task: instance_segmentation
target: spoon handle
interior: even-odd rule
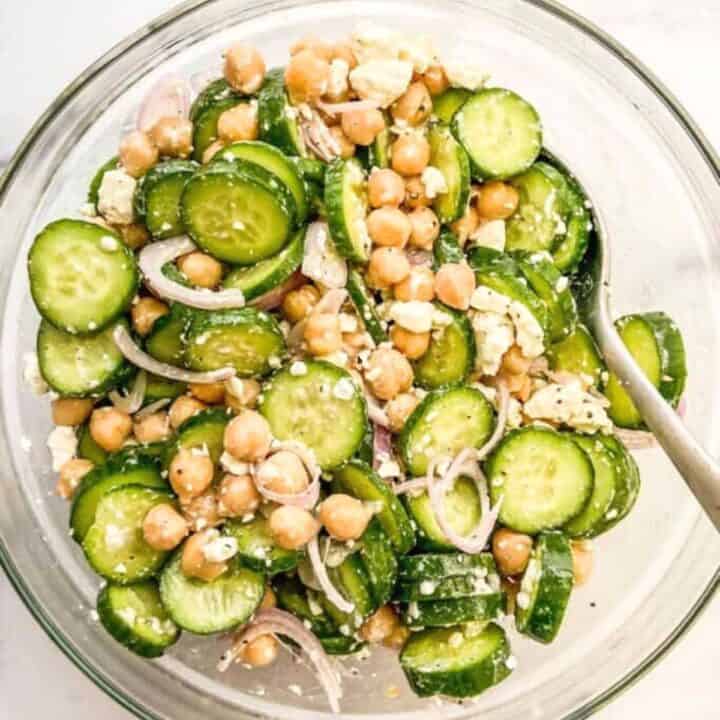
[[[634,361],[610,320],[603,322],[595,322],[594,333],[599,346],[608,366],[618,377],[633,401],[648,427],[689,487],[718,531],[720,531],[720,465],[707,454],[690,433],[674,409],[668,404]]]

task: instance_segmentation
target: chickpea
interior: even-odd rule
[[[163,441],[169,437],[171,432],[168,414],[162,411],[147,415],[134,422],[133,431],[136,439],[143,444]]]
[[[306,544],[319,532],[320,525],[310,512],[291,505],[281,505],[272,512],[269,519],[269,529],[275,541],[280,547],[290,550],[298,549]]]
[[[371,255],[369,264],[368,271],[376,287],[381,288],[387,288],[403,281],[410,275],[410,264],[405,254],[402,249],[394,247],[382,247],[374,250]]]
[[[73,495],[83,477],[94,468],[94,463],[88,460],[79,458],[74,458],[65,462],[60,469],[60,473],[56,488],[57,494],[64,499],[69,500]]]
[[[314,36],[305,36],[290,46],[290,55],[293,56],[303,51],[309,51],[313,53],[318,57],[329,62],[334,58],[334,48],[332,44],[325,42]]]
[[[336,493],[329,495],[318,507],[318,518],[332,537],[339,541],[357,540],[362,536],[372,516],[372,512],[358,499],[342,493]]]
[[[390,604],[383,605],[365,621],[360,629],[360,634],[365,641],[372,643],[378,643],[382,642],[392,634],[399,624],[399,619],[394,609]]]
[[[228,567],[226,562],[212,562],[207,560],[203,551],[204,547],[216,537],[217,530],[205,529],[190,536],[185,543],[182,550],[181,565],[182,572],[188,577],[197,578],[209,582],[215,579],[224,573]]]
[[[333,45],[333,55],[332,59],[337,59],[344,60],[348,65],[351,70],[356,67],[358,63],[350,44],[346,43],[338,42]]]
[[[201,401],[208,404],[218,404],[223,402],[225,394],[225,385],[222,381],[217,383],[190,383],[188,387],[191,395]]]
[[[515,393],[516,398],[521,402],[524,403],[528,400],[532,392],[532,382],[528,374],[523,376],[523,382],[521,386]]]
[[[502,370],[509,374],[526,374],[532,364],[532,360],[524,356],[519,346],[515,344],[504,354],[502,361]]]
[[[435,277],[435,291],[438,299],[450,307],[461,310],[468,310],[470,303],[470,299],[475,288],[475,276],[470,267],[463,263],[446,263],[440,267]]]
[[[189,448],[181,448],[175,455],[170,465],[169,472],[169,478],[171,486],[182,502],[186,502],[203,494],[211,485],[214,473],[214,463],[208,455],[198,453]]]
[[[241,103],[223,112],[218,118],[217,129],[218,138],[226,143],[257,140],[259,133],[259,128],[257,106],[252,103]]]
[[[153,297],[147,297],[141,298],[131,306],[131,318],[133,327],[138,334],[143,337],[147,336],[151,331],[154,324],[159,318],[169,313],[169,307],[163,302]]]
[[[408,242],[412,229],[411,223],[407,215],[398,208],[384,207],[373,210],[367,218],[367,230],[374,243],[381,246],[404,247]]]
[[[337,351],[342,348],[342,335],[341,331],[340,320],[338,316],[324,313],[312,314],[307,320],[304,331],[304,338],[307,344],[308,351],[313,355],[318,356],[327,355]]]
[[[451,224],[451,229],[456,236],[461,247],[463,247],[469,238],[479,228],[480,219],[473,205],[468,205],[464,214],[460,219]]]
[[[201,495],[189,500],[182,498],[182,512],[189,525],[191,531],[196,532],[208,528],[212,528],[222,523],[224,519],[220,516],[219,509],[219,505],[216,494],[212,488]]]
[[[315,286],[307,284],[288,293],[282,303],[282,309],[285,316],[289,322],[296,323],[308,316],[310,312],[320,299],[320,294]]]
[[[208,164],[215,156],[215,155],[225,147],[225,143],[220,140],[216,140],[207,147],[203,153],[202,158],[202,164]]]
[[[279,652],[279,644],[276,638],[271,634],[265,634],[257,637],[247,644],[242,651],[242,660],[248,665],[252,667],[264,667],[270,665],[277,659]]]
[[[265,458],[269,451],[272,440],[270,427],[266,419],[256,411],[250,410],[243,410],[240,414],[231,420],[225,428],[224,437],[224,447],[237,460],[245,462],[257,462]]]
[[[427,352],[430,342],[430,332],[415,333],[407,330],[399,325],[393,325],[390,333],[390,337],[394,346],[406,357],[411,360],[418,359]]]
[[[270,585],[266,586],[264,595],[260,605],[260,609],[271,609],[277,606],[277,599],[276,595],[274,591]]]
[[[393,286],[394,297],[398,300],[405,302],[414,300],[423,301],[430,301],[434,299],[435,295],[434,285],[435,281],[435,276],[433,272],[430,268],[422,266],[413,266],[410,271],[410,274],[401,282]]]
[[[301,493],[308,487],[310,480],[305,466],[296,454],[288,451],[280,451],[267,458],[259,467],[257,473],[257,480],[260,486],[273,492],[290,495]]]
[[[381,111],[377,109],[370,109],[366,110],[358,110],[342,113],[341,126],[344,133],[349,140],[358,145],[366,146],[371,144],[379,133],[385,128],[385,120]]]
[[[476,207],[480,216],[488,220],[505,219],[509,218],[516,210],[519,202],[519,193],[513,186],[501,181],[489,181],[481,185],[479,195],[476,201]]]
[[[388,168],[382,169],[373,169],[368,180],[368,199],[371,206],[377,208],[386,206],[399,207],[402,203],[405,197],[405,181],[399,174]]]
[[[389,636],[386,637],[383,641],[383,645],[388,648],[399,651],[403,648],[410,635],[410,631],[408,627],[403,625],[398,625]]]
[[[432,101],[427,88],[423,82],[416,81],[410,84],[408,88],[402,96],[395,101],[391,108],[391,113],[395,121],[404,122],[412,126],[420,125],[427,119],[432,111]]]
[[[533,545],[533,540],[530,536],[504,528],[500,528],[492,536],[492,552],[500,572],[503,576],[511,576],[523,573],[528,563]]]
[[[221,282],[223,270],[222,264],[210,255],[198,251],[194,251],[183,256],[178,259],[177,264],[180,271],[185,275],[192,285],[204,288],[213,289]]]
[[[406,180],[406,192],[404,202],[408,208],[413,209],[424,207],[429,207],[432,203],[432,199],[427,196],[425,185],[422,181],[421,176],[417,176],[411,177]]]
[[[311,50],[304,49],[291,56],[285,70],[285,83],[288,91],[294,103],[311,102],[320,98],[327,92],[330,72],[328,60],[320,57]]]
[[[260,384],[256,379],[248,379],[232,378],[226,385],[224,400],[226,405],[234,411],[238,413],[247,408],[255,408],[261,390]]]
[[[82,424],[89,417],[94,405],[94,401],[89,398],[58,398],[52,402],[52,420],[55,425],[64,426],[76,426]]]
[[[118,156],[121,165],[128,174],[138,179],[159,161],[159,151],[146,132],[135,130],[124,137],[120,144]]]
[[[354,357],[361,350],[369,345],[368,334],[364,331],[357,331],[355,332],[343,333],[343,349],[350,355]]]
[[[404,426],[407,419],[418,405],[420,401],[414,394],[408,393],[402,393],[390,400],[385,407],[386,414],[388,418],[390,430],[396,433],[400,432]]]
[[[356,150],[355,145],[344,133],[341,126],[329,127],[330,134],[338,144],[339,152],[339,156],[345,160],[354,156]]]
[[[427,166],[430,158],[430,147],[428,141],[421,135],[414,133],[409,133],[400,136],[393,144],[391,150],[392,168],[401,175],[408,176],[420,175]]]
[[[253,478],[249,475],[239,475],[225,474],[222,479],[217,490],[218,498],[218,513],[224,517],[238,517],[255,512],[259,507],[262,499],[255,485]]]
[[[391,400],[399,394],[408,391],[412,385],[413,379],[413,370],[407,359],[401,353],[394,349],[385,347],[380,347],[373,352],[369,359],[365,377],[373,393],[382,400]]]
[[[237,44],[229,48],[225,55],[224,70],[225,79],[234,89],[246,95],[250,95],[258,91],[264,79],[266,69],[262,56],[255,48],[241,44]]]
[[[120,449],[128,438],[132,430],[132,420],[130,415],[110,406],[95,409],[90,418],[89,429],[91,437],[100,447],[108,452],[114,452]]]
[[[170,407],[169,414],[170,423],[173,429],[179,428],[185,421],[199,412],[207,408],[205,404],[187,395],[182,395],[175,399]]]
[[[432,96],[437,96],[449,88],[449,82],[443,67],[439,65],[435,65],[428,68],[422,77],[423,82]]]
[[[168,116],[160,119],[149,132],[150,139],[156,145],[161,156],[167,157],[188,158],[192,150],[193,125],[189,119]]]
[[[123,241],[131,250],[138,250],[145,246],[151,239],[150,233],[144,225],[137,223],[118,226],[119,231]]]
[[[408,215],[412,227],[409,243],[411,247],[431,251],[440,233],[440,223],[438,218],[434,211],[427,207],[418,207]]]
[[[594,550],[591,542],[584,540],[571,541],[571,551],[572,555],[574,584],[577,586],[582,586],[588,581],[593,569],[594,561]]]
[[[142,529],[144,538],[148,545],[154,549],[164,551],[168,551],[177,547],[188,534],[188,525],[184,517],[170,504],[160,504],[152,508],[144,518]]]

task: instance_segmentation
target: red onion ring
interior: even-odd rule
[[[304,277],[300,271],[296,271],[284,282],[275,288],[255,298],[247,304],[265,311],[275,309],[281,305],[288,293],[300,286],[304,283]]]
[[[318,680],[327,694],[329,705],[334,713],[338,713],[340,709],[339,703],[343,693],[340,678],[318,639],[293,615],[277,608],[260,610],[251,622],[240,631],[230,650],[225,654],[218,665],[218,671],[225,672],[235,660],[241,657],[244,647],[258,637],[267,634],[283,635],[294,641],[299,646],[315,667]]]
[[[129,393],[125,397],[116,390],[111,391],[108,396],[116,409],[131,415],[137,412],[142,406],[144,400],[147,384],[147,375],[144,370],[140,370],[137,374]]]
[[[373,469],[377,470],[384,458],[390,458],[392,453],[392,436],[388,428],[377,423],[373,423]]]
[[[316,110],[310,109],[310,119],[301,119],[301,131],[306,145],[322,160],[326,162],[331,162],[341,155],[341,149],[338,141],[332,134],[326,124]]]
[[[134,414],[136,420],[142,419],[162,409],[171,403],[171,398],[163,398],[149,404]]]
[[[433,257],[429,251],[417,249],[411,249],[406,252],[407,259],[410,265],[416,267],[432,267]]]
[[[177,75],[166,75],[158,80],[148,92],[141,103],[136,122],[137,130],[148,131],[154,127],[159,120],[165,117],[176,117],[185,118],[189,115],[190,101],[190,87],[185,79]]]
[[[205,372],[194,372],[166,364],[158,361],[146,353],[135,343],[126,327],[118,324],[113,331],[113,339],[121,353],[132,363],[138,367],[161,377],[182,382],[202,384],[211,384],[227,380],[236,374],[235,369],[231,367]]]
[[[241,290],[233,289],[214,291],[192,289],[175,282],[163,274],[162,268],[165,263],[170,262],[181,256],[197,249],[194,243],[186,236],[180,236],[163,241],[159,241],[147,245],[139,252],[138,264],[150,288],[162,298],[179,302],[190,307],[207,310],[214,310],[243,307],[245,303],[244,295]]]
[[[350,613],[354,611],[355,605],[344,598],[333,584],[330,579],[327,573],[327,569],[320,556],[317,534],[307,543],[307,552],[317,581],[326,595],[329,601],[333,603],[339,610],[346,613]]]

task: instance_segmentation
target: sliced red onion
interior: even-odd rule
[[[135,419],[140,420],[161,410],[171,403],[171,398],[163,398],[149,404],[135,414]]]
[[[318,314],[338,314],[340,311],[348,296],[346,288],[333,288],[324,294],[313,309],[313,313]]]
[[[539,375],[546,374],[549,370],[549,366],[547,358],[544,356],[539,356],[533,360],[530,366],[528,371],[530,375]]]
[[[427,477],[419,477],[400,483],[395,484],[392,488],[394,493],[397,495],[413,492],[420,491],[427,489]]]
[[[128,414],[134,414],[141,408],[144,400],[147,384],[147,375],[144,370],[140,370],[135,377],[133,384],[128,395],[124,396],[115,390],[111,391],[108,395],[115,408]]]
[[[505,382],[501,381],[496,384],[497,396],[496,394],[497,414],[496,424],[491,436],[485,444],[474,452],[474,460],[478,462],[482,461],[495,447],[503,437],[506,427],[508,417],[510,396],[508,388]]]
[[[141,104],[136,121],[137,129],[148,132],[162,117],[175,117],[186,118],[189,112],[190,104],[190,87],[187,81],[178,75],[168,75],[159,79],[146,95]]]
[[[339,703],[343,693],[340,677],[318,639],[294,615],[276,608],[260,610],[251,622],[240,631],[231,647],[218,664],[218,671],[225,672],[232,663],[241,657],[245,647],[257,637],[268,634],[282,635],[295,642],[302,650],[315,667],[318,679],[327,694],[329,705],[334,713],[338,713],[340,709]]]
[[[615,427],[613,431],[615,436],[619,439],[626,448],[632,450],[646,449],[658,447],[658,443],[654,435],[650,431],[633,430]]]
[[[420,267],[431,267],[433,262],[433,256],[429,251],[418,249],[411,249],[406,252],[407,258],[411,266]]]
[[[251,300],[248,304],[252,306],[266,311],[274,309],[281,305],[288,293],[300,286],[304,283],[304,277],[300,271],[296,271],[283,283],[264,294]]]
[[[343,114],[348,112],[372,110],[376,109],[380,106],[375,100],[358,100],[334,103],[330,103],[319,101],[316,103],[318,108],[323,112],[329,115]]]
[[[304,333],[306,325],[306,320],[301,320],[292,327],[286,339],[288,346],[291,351],[296,351],[300,349],[304,342]]]
[[[376,471],[384,459],[390,457],[392,453],[392,436],[388,428],[377,423],[373,423],[373,467]]]
[[[181,382],[204,384],[211,384],[225,381],[237,374],[235,369],[231,367],[205,372],[194,372],[166,364],[158,361],[146,353],[135,343],[126,327],[122,325],[117,325],[113,332],[113,338],[119,350],[129,361],[138,367],[158,376]]]
[[[347,613],[353,612],[355,605],[344,598],[333,584],[330,579],[327,573],[327,569],[321,558],[319,548],[318,539],[316,534],[307,544],[307,551],[317,582],[325,593],[329,601],[333,603],[340,611]]]
[[[309,148],[322,160],[326,162],[331,162],[341,155],[341,148],[337,139],[333,136],[328,127],[316,110],[310,110],[310,116],[308,120],[303,116],[301,120],[301,129],[304,141]]]
[[[188,288],[168,278],[162,271],[163,265],[196,249],[195,245],[187,236],[179,236],[170,239],[149,244],[142,249],[138,257],[138,263],[148,285],[163,299],[176,301],[193,308],[212,310],[243,307],[245,303],[244,295],[241,290],[233,289],[216,291]]]

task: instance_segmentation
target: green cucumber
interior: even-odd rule
[[[152,580],[126,586],[110,583],[101,589],[97,601],[97,611],[100,622],[112,637],[135,654],[148,658],[159,657],[178,640],[181,631],[169,617],[162,604],[157,586]]]
[[[415,374],[415,382],[418,386],[428,389],[435,389],[464,381],[474,367],[476,354],[475,336],[467,315],[436,303],[437,312],[445,316],[449,322],[433,331],[428,349],[414,364]]]
[[[504,595],[501,591],[469,597],[410,603],[403,612],[403,622],[411,629],[422,629],[428,627],[445,627],[472,622],[486,622],[497,618],[503,614],[506,600]]]
[[[447,125],[435,124],[430,127],[428,135],[431,153],[430,158],[430,165],[437,168],[443,175],[447,188],[447,192],[437,195],[433,201],[433,208],[442,224],[449,224],[462,217],[466,209],[470,193],[470,165],[467,154],[460,143],[456,141]]]
[[[399,448],[408,472],[414,476],[420,476],[426,474],[431,459],[443,457],[451,459],[464,448],[481,447],[491,435],[494,424],[494,412],[491,405],[481,392],[473,388],[463,386],[430,392],[416,408],[407,420],[399,438]]]
[[[365,647],[365,643],[353,636],[336,635],[336,636],[321,637],[319,639],[326,653],[330,655],[346,655],[355,653]]]
[[[298,110],[290,104],[285,88],[283,68],[276,68],[266,74],[265,81],[258,95],[258,111],[259,133],[260,139],[278,148],[287,155],[300,156],[306,155],[305,146],[298,121]]]
[[[168,314],[161,316],[153,323],[150,333],[145,340],[145,349],[155,360],[172,365],[183,365],[185,357],[185,338],[192,318],[195,311],[179,303],[173,303]]]
[[[565,220],[566,230],[564,236],[556,242],[552,250],[553,260],[558,269],[564,273],[572,273],[576,270],[586,252],[593,228],[592,217],[587,201],[577,182],[571,177],[565,175],[566,185],[566,216]]]
[[[225,428],[231,417],[224,408],[211,408],[200,411],[183,422],[178,429],[177,436],[173,448],[175,452],[182,449],[205,448],[214,463],[218,463],[223,452],[224,446],[224,436]]]
[[[283,549],[275,543],[270,533],[267,520],[262,515],[258,515],[248,522],[240,520],[231,520],[226,524],[224,529],[225,533],[236,539],[238,544],[238,556],[244,564],[253,569],[265,573],[270,576],[294,569],[297,565],[299,556],[297,551]]]
[[[192,158],[198,162],[202,162],[205,151],[218,139],[218,122],[221,115],[226,111],[232,109],[245,101],[234,96],[230,96],[206,104],[202,111],[197,113],[193,123],[193,149]]]
[[[37,353],[39,366],[42,377],[53,390],[64,396],[82,397],[87,396],[99,396],[120,384],[127,378],[131,368],[113,340],[113,331],[118,324],[127,327],[125,319],[94,335],[77,336],[56,328],[44,319],[40,325],[37,338]]]
[[[328,166],[326,174],[324,197],[330,234],[339,253],[350,260],[363,263],[368,261],[371,245],[365,221],[367,210],[366,176],[358,160],[354,159],[344,160],[338,159]]]
[[[289,159],[296,167],[304,180],[316,184],[323,185],[325,180],[325,175],[328,165],[324,162],[314,158],[296,157],[290,157]]]
[[[319,594],[306,588],[295,576],[285,575],[279,575],[272,580],[277,599],[277,603],[280,608],[291,613],[305,623],[309,624],[311,631],[320,638],[337,635],[338,630],[337,625],[331,617],[326,613],[321,604]]]
[[[194,315],[187,333],[185,356],[188,367],[198,371],[209,371],[226,367],[233,367],[239,377],[256,377],[265,375],[280,364],[286,352],[284,337],[274,317],[267,313],[248,307],[239,309],[218,311]]]
[[[294,219],[294,201],[288,189],[272,174],[257,165],[241,162],[215,161],[200,170],[187,182],[181,198],[181,217],[187,232],[199,247],[220,260],[241,265],[252,264],[278,253],[286,245]]]
[[[108,453],[95,442],[90,433],[88,423],[81,425],[78,431],[78,457],[89,460],[97,466],[102,465],[108,460]]]
[[[421,697],[440,695],[459,698],[475,696],[506,678],[510,673],[510,646],[502,628],[495,624],[474,623],[469,625],[425,630],[413,633],[400,654],[400,664],[414,692]]]
[[[498,518],[500,523],[518,532],[530,534],[562,526],[581,513],[587,505],[594,489],[594,472],[592,463],[580,446],[573,441],[572,437],[542,426],[528,426],[507,433],[486,463],[486,471],[492,503],[503,501]]]
[[[550,643],[556,636],[563,620],[573,585],[573,566],[572,555],[569,541],[561,532],[555,531],[541,533],[536,540],[529,562],[522,579],[519,592],[516,598],[515,622],[518,631],[544,643]]]
[[[369,146],[358,146],[356,150],[356,155],[361,161],[365,169],[369,172],[374,168],[389,168],[391,163],[392,134],[387,124],[387,115],[386,117],[386,127],[379,132]]]
[[[497,575],[497,568],[492,554],[485,552],[473,555],[457,552],[447,553],[427,553],[401,557],[398,564],[398,577],[401,582],[420,582],[424,580],[442,580],[449,577],[466,575],[476,573],[482,577],[493,574]]]
[[[36,237],[28,255],[28,268],[32,297],[42,317],[58,328],[72,334],[84,334],[98,332],[109,326],[128,309],[138,288],[139,278],[136,260],[132,252],[114,232],[95,224],[79,220],[64,219],[50,223]]]
[[[442,265],[446,263],[459,263],[465,261],[465,254],[460,246],[457,238],[451,230],[443,229],[440,233],[433,246],[433,251],[434,269],[438,269]]]
[[[450,575],[444,578],[403,581],[399,581],[395,591],[394,600],[398,602],[421,602],[462,598],[494,593],[499,590],[499,578],[496,574],[492,580],[483,566],[468,569],[467,575]]]
[[[350,298],[366,330],[376,344],[388,341],[388,335],[376,309],[376,303],[361,274],[357,269],[351,269],[348,274],[347,289]]]
[[[472,162],[475,175],[481,178],[493,178],[504,179],[524,172],[535,162],[542,148],[542,132],[540,119],[534,108],[525,100],[511,91],[500,88],[482,89],[474,94],[454,113],[452,120],[452,132],[466,150]]]
[[[194,123],[207,109],[222,101],[233,99],[239,102],[243,97],[240,93],[236,92],[227,82],[224,78],[219,78],[209,83],[198,95],[192,104],[190,109],[189,116],[190,121]]]
[[[446,124],[450,124],[456,112],[467,100],[472,95],[471,91],[464,88],[449,88],[433,98],[433,114],[442,122]]]
[[[148,374],[146,384],[145,397],[142,406],[146,406],[154,402],[165,399],[173,400],[186,392],[187,388],[186,383],[171,380],[152,374]]]
[[[324,469],[331,469],[351,458],[362,444],[367,425],[366,407],[363,395],[350,376],[344,369],[324,361],[306,360],[304,364],[304,372],[294,374],[288,365],[278,371],[264,386],[259,408],[269,423],[273,434],[278,440],[294,440],[303,443],[313,451],[320,466]]]
[[[378,608],[388,602],[391,598],[397,576],[398,561],[394,553],[393,545],[378,519],[374,518],[370,523],[360,540],[361,547],[358,554],[362,561],[368,576],[371,593]]]
[[[584,325],[577,324],[572,333],[563,340],[550,346],[546,352],[551,370],[568,372],[573,374],[584,375],[592,379],[593,384],[598,387],[602,384],[603,373],[605,372],[605,365],[593,337]]]
[[[110,159],[100,166],[94,175],[89,186],[87,196],[87,201],[97,208],[99,191],[105,173],[119,168],[119,160],[117,156]]]
[[[479,273],[485,274],[490,273],[497,273],[518,278],[521,278],[521,274],[516,262],[510,254],[496,250],[492,248],[481,246],[477,246],[470,249],[468,255],[468,263],[472,269]]]
[[[352,613],[356,623],[372,614],[379,606],[374,597],[369,575],[363,562],[357,554],[352,554],[347,556],[339,566],[329,569],[328,574],[334,585],[345,598],[355,606]]]

